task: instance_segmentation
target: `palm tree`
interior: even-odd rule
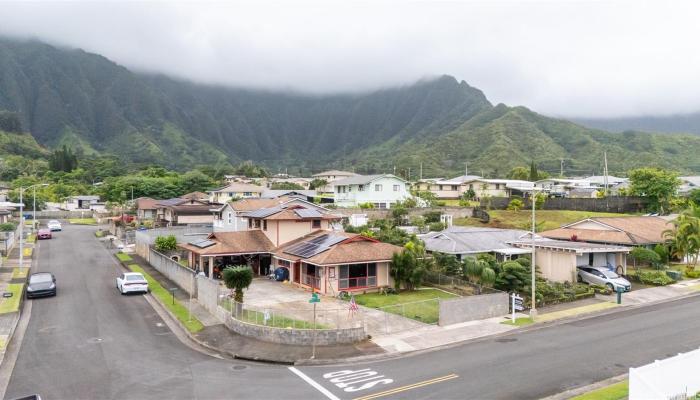
[[[243,290],[248,288],[252,282],[253,278],[253,273],[250,267],[245,265],[243,266],[228,266],[223,271],[223,279],[227,288],[234,289],[234,300],[238,303],[243,303]]]

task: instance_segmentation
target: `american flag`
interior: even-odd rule
[[[354,317],[355,313],[360,309],[355,301],[354,295],[351,295],[350,303],[349,308],[349,315]]]

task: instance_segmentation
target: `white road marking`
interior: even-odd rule
[[[288,369],[316,389],[326,396],[329,400],[340,400],[339,398],[322,386],[302,372],[294,367],[288,367]]]

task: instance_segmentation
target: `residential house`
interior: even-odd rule
[[[590,193],[599,189],[597,186],[592,186],[588,180],[582,179],[547,178],[542,180],[536,181],[534,184],[535,188],[539,189],[551,196],[560,197],[569,197],[572,191],[580,193]],[[586,195],[586,197],[592,197],[590,196]]]
[[[312,179],[308,178],[296,177],[274,177],[268,181],[266,185],[269,189],[275,184],[286,184],[284,183],[292,184],[300,186],[304,190],[308,190]]]
[[[365,291],[393,285],[389,265],[394,254],[403,248],[357,235],[332,230],[332,224],[341,217],[324,213],[316,205],[305,203],[299,199],[288,199],[289,203],[276,205],[266,204],[268,207],[240,213],[248,222],[248,230],[232,232],[214,232],[205,239],[199,239],[186,243],[180,243],[179,247],[188,252],[189,265],[211,277],[219,279],[222,269],[230,265],[250,265],[256,274],[266,275],[276,268],[288,268],[291,283],[304,287],[313,288],[323,294],[335,295],[340,291]],[[229,204],[230,208],[251,208],[267,199],[248,199]]]
[[[196,192],[192,192],[179,196],[179,198],[191,200],[199,200],[206,201],[210,198],[209,194],[203,192],[195,191]]]
[[[313,179],[325,180],[328,184],[325,186],[320,188],[316,188],[317,191],[321,193],[333,193],[334,189],[332,183],[336,181],[344,179],[355,176],[359,175],[353,172],[334,170],[328,170],[312,175]]]
[[[561,282],[577,282],[577,266],[586,266],[605,267],[616,271],[620,274],[626,274],[627,268],[627,254],[631,251],[630,247],[606,244],[561,240],[540,239],[534,241],[530,240],[514,241],[512,245],[531,252],[534,245],[535,251],[535,262],[542,276],[550,281]]]
[[[474,227],[453,226],[439,232],[435,232],[419,236],[425,244],[426,251],[455,255],[458,260],[462,260],[468,257],[475,257],[480,254],[493,254],[500,261],[516,258],[521,254],[529,254],[531,251],[521,249],[509,243],[530,238],[530,232],[522,230]]]
[[[332,182],[335,189],[334,197],[336,205],[340,207],[357,207],[361,204],[369,203],[374,205],[375,208],[391,208],[392,204],[409,199],[411,195],[407,188],[406,181],[394,175],[388,174],[383,174],[379,175],[359,175]]]
[[[219,189],[213,190],[209,193],[209,202],[216,203],[222,204],[234,200],[245,198],[259,198],[265,189],[264,187],[250,184],[234,182],[225,187]]]
[[[241,214],[252,211],[276,207],[288,208],[290,207],[299,206],[310,209],[315,209],[323,213],[329,213],[329,210],[298,197],[294,196],[283,196],[278,198],[263,198],[243,199],[225,204],[211,209],[214,214],[213,228],[215,232],[221,232],[240,231],[248,229],[248,219]]]
[[[139,220],[152,220],[156,219],[156,214],[158,207],[157,205],[159,201],[148,197],[142,197],[135,199],[134,207],[136,208],[137,218]]]
[[[690,194],[693,190],[700,189],[700,176],[683,176],[678,178],[681,180],[681,185],[678,190],[678,194],[682,196],[686,196]]]
[[[75,196],[68,197],[62,205],[62,209],[70,211],[86,211],[90,210],[97,211],[101,211],[105,209],[105,204],[100,201],[100,197],[96,195],[81,195]]]
[[[576,241],[624,246],[642,246],[650,248],[659,243],[665,243],[664,231],[672,229],[673,225],[668,221],[662,218],[653,216],[627,216],[625,217],[592,217],[566,225],[556,229],[540,232],[540,236],[551,239]]]
[[[206,224],[212,224],[214,219],[211,209],[219,205],[205,200],[175,198],[166,200],[157,200],[156,207],[155,222],[159,225],[169,225]]]
[[[504,179],[488,179],[473,175],[463,175],[448,180],[422,181],[416,184],[416,188],[421,191],[430,191],[439,199],[457,199],[470,190],[474,192],[476,198],[491,197],[509,197],[514,194],[521,195],[525,192],[532,190],[533,183],[528,181]]]
[[[394,254],[402,251],[401,247],[379,241],[359,235],[342,232],[321,232],[315,232],[279,247],[273,255],[273,266],[289,269],[291,282],[302,287],[310,288],[322,294],[335,296],[342,291],[371,291],[383,287],[394,286],[394,281],[390,274],[390,264]]]
[[[8,201],[8,198],[9,192],[11,188],[9,184],[5,182],[0,182],[0,202],[4,202]]]
[[[9,222],[12,212],[9,208],[0,207],[0,224],[3,224]]]

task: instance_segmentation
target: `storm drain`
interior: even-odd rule
[[[247,369],[248,367],[244,365],[235,365],[230,368],[235,371],[239,371]]]
[[[517,341],[517,339],[515,338],[498,338],[500,339],[495,339],[495,342],[500,343],[508,343]]]

